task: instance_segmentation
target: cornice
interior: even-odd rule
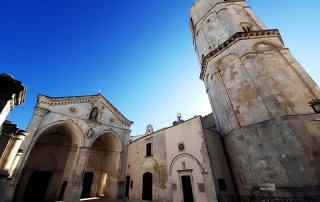
[[[21,81],[16,80],[10,75],[5,73],[1,73],[0,76],[0,86],[2,97],[5,96],[9,97],[14,98],[14,105],[20,105],[23,103],[24,103],[26,91],[26,87],[24,86],[23,85]]]
[[[100,94],[103,99],[102,99],[98,102],[102,105],[103,109],[104,107],[108,109],[111,113],[112,112],[115,117],[123,124],[129,126],[130,126],[134,123],[131,121],[130,121],[123,115],[105,98]]]
[[[283,42],[280,34],[278,30],[279,29],[273,29],[269,30],[264,30],[245,32],[238,32],[221,44],[215,49],[208,53],[206,56],[202,57],[201,66],[201,71],[199,79],[204,80],[204,78],[207,66],[209,60],[218,55],[222,52],[227,49],[232,45],[240,40],[270,37],[277,37],[281,42],[283,45]]]
[[[123,115],[103,96],[100,93],[96,95],[82,96],[58,97],[58,98],[46,96],[41,94],[38,95],[38,99],[37,104],[42,104],[50,106],[68,105],[70,104],[91,103],[98,103],[103,107],[101,108],[106,108],[123,124],[127,126],[132,126],[133,122],[129,120]]]

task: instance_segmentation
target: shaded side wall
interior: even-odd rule
[[[209,114],[201,120],[207,147],[208,149],[208,153],[211,164],[212,171],[215,184],[216,184],[215,189],[217,194],[228,195],[235,195],[235,189],[227,162],[225,154],[223,150],[222,144],[218,133],[212,131],[215,127],[212,114]],[[218,179],[224,179],[226,184],[226,190],[220,190],[219,186],[218,185]]]

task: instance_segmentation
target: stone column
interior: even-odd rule
[[[21,146],[22,142],[29,133],[29,132],[22,130],[17,131],[14,135],[10,140],[4,152],[0,161],[0,192],[5,188],[6,180],[7,177],[9,177],[9,171],[12,165],[20,146]]]
[[[45,201],[53,201],[57,199],[57,195],[58,189],[61,181],[62,173],[64,172],[60,171],[53,171],[52,174],[48,187],[44,200]]]
[[[14,135],[19,129],[18,130],[17,125],[14,124],[13,125],[11,121],[5,121],[1,127],[0,140],[0,166],[5,160],[5,153],[8,148],[8,145],[10,141],[14,136]],[[3,200],[6,187],[8,185],[7,180],[8,175],[9,177],[9,172],[6,171],[2,168],[0,168],[0,201],[2,201]]]
[[[17,165],[19,160],[24,152],[24,150],[20,149],[19,149],[17,154],[16,155],[16,156],[13,162],[9,171],[9,178],[12,178],[13,171],[14,171]]]
[[[99,184],[100,180],[100,176],[102,172],[103,171],[94,171],[94,176],[92,185],[90,195],[90,197],[94,197],[97,196],[98,189],[100,182]]]
[[[73,202],[78,201],[80,200],[83,184],[83,179],[86,166],[88,158],[90,154],[90,148],[79,148],[79,150],[76,161],[74,164],[72,174],[69,178],[68,183],[65,194],[64,195],[63,202]]]
[[[13,201],[17,202],[21,202],[23,201],[23,197],[25,189],[28,183],[30,176],[33,172],[35,170],[24,170],[22,178],[20,182],[20,184],[17,191]]]
[[[19,130],[20,131],[16,132],[9,142],[2,156],[0,163],[0,175],[6,175],[8,178],[9,174],[9,171],[11,167],[21,145],[23,140],[25,139],[25,137],[29,135],[29,131]]]
[[[3,186],[2,191],[0,188],[0,202],[6,201],[5,200],[6,194],[8,189],[10,185],[13,186],[12,183],[12,174],[21,156],[23,152],[24,151],[19,149],[17,154],[13,162],[9,171],[9,177],[7,178],[6,179],[4,187]]]

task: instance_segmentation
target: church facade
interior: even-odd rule
[[[80,197],[85,198],[96,196],[115,198],[121,197],[124,187],[123,181],[125,174],[125,168],[127,157],[127,152],[130,130],[130,126],[133,122],[127,119],[110,103],[100,94],[96,95],[58,98],[53,98],[39,94],[37,104],[34,110],[34,114],[27,129],[31,133],[22,144],[21,149],[25,150],[14,174],[7,192],[7,201],[51,201],[55,200],[72,201],[79,201]]]

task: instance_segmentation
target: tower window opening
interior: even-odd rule
[[[146,157],[151,156],[152,156],[151,147],[151,143],[147,143],[149,144],[146,144]]]
[[[241,22],[240,27],[242,27],[242,29],[246,32],[255,31],[256,30],[252,24],[245,22],[243,23],[242,24]]]

